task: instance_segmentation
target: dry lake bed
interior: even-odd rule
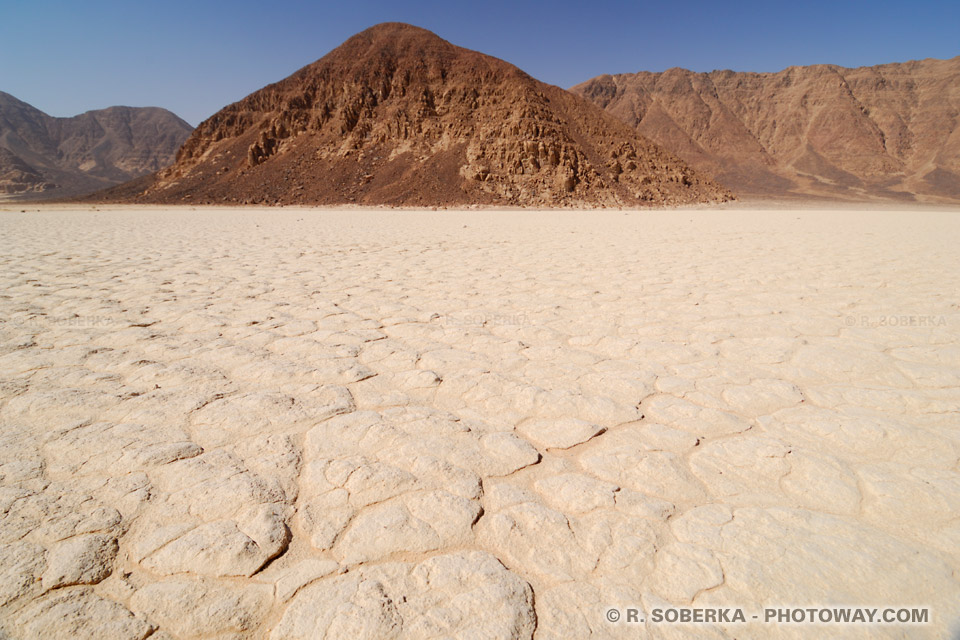
[[[253,638],[288,639],[345,638],[942,638],[959,631],[960,605],[960,210],[927,210],[417,211],[345,211],[298,209],[33,209],[0,211],[0,638]],[[766,608],[836,606],[926,610],[928,622],[831,625],[763,621]],[[655,612],[719,608],[743,610],[748,620],[687,624],[654,621]]]

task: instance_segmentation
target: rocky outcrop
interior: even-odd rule
[[[0,92],[0,194],[21,199],[43,199],[81,195],[152,173],[172,163],[176,152],[193,129],[170,111],[157,108],[112,107],[88,112],[69,118],[54,118],[6,93]]]
[[[716,201],[731,198],[729,192],[583,99],[536,80],[504,61],[454,46],[427,31],[405,24],[382,24],[357,35],[320,60],[224,109],[202,123],[184,144],[173,167],[160,172],[146,189],[124,190],[118,199],[160,203],[265,203],[427,205],[488,204],[534,206],[658,205]]]
[[[696,73],[682,69],[600,76],[570,89],[589,99],[698,169],[710,173],[741,196],[771,198],[884,199],[898,201],[960,202],[960,57],[949,60],[926,60],[851,69],[830,65],[791,67],[777,73],[746,73],[727,71]]]
[[[0,194],[41,193],[49,189],[55,189],[56,185],[46,180],[42,174],[28,164],[21,158],[4,148],[0,148]]]

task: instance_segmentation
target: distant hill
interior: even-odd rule
[[[455,46],[428,31],[407,24],[389,23],[376,26],[354,36],[317,62],[228,106],[201,124],[181,148],[175,164],[150,179],[143,179],[95,196],[118,201],[162,203],[273,203],[399,205],[415,206],[480,204],[530,206],[662,205],[725,200],[730,193],[590,102],[563,90],[540,82],[502,60]]]
[[[190,134],[192,127],[173,113],[159,108],[110,107],[67,118],[52,117],[6,93],[0,92],[0,195],[22,199],[39,199],[77,196],[154,172],[172,163],[177,150]]]
[[[785,198],[875,199],[960,202],[960,56],[949,60],[927,60],[850,69],[829,65],[792,67],[777,73],[744,73],[728,71],[696,73],[679,68],[657,73],[604,75],[571,88],[699,169],[709,173],[742,196]]]

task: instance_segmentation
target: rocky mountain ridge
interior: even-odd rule
[[[571,88],[699,169],[710,174],[741,196],[760,198],[810,198],[952,202],[960,202],[960,56],[949,60],[926,60],[851,69],[830,65],[791,67],[777,73],[747,73],[728,71],[697,73],[682,69],[601,76]]]
[[[172,163],[176,152],[192,131],[190,125],[168,110],[151,107],[139,108],[118,106],[88,112],[69,118],[52,117],[6,93],[0,92],[0,195],[22,199],[68,197],[84,194],[154,172]]]

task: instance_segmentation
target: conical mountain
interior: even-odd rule
[[[728,191],[637,134],[633,129],[582,98],[536,80],[502,60],[455,46],[428,31],[400,23],[385,23],[355,35],[325,57],[227,107],[201,124],[182,147],[173,166],[157,174],[151,184],[141,183],[116,192],[138,202],[359,204],[412,206],[480,204],[528,206],[678,204],[729,199]]]

